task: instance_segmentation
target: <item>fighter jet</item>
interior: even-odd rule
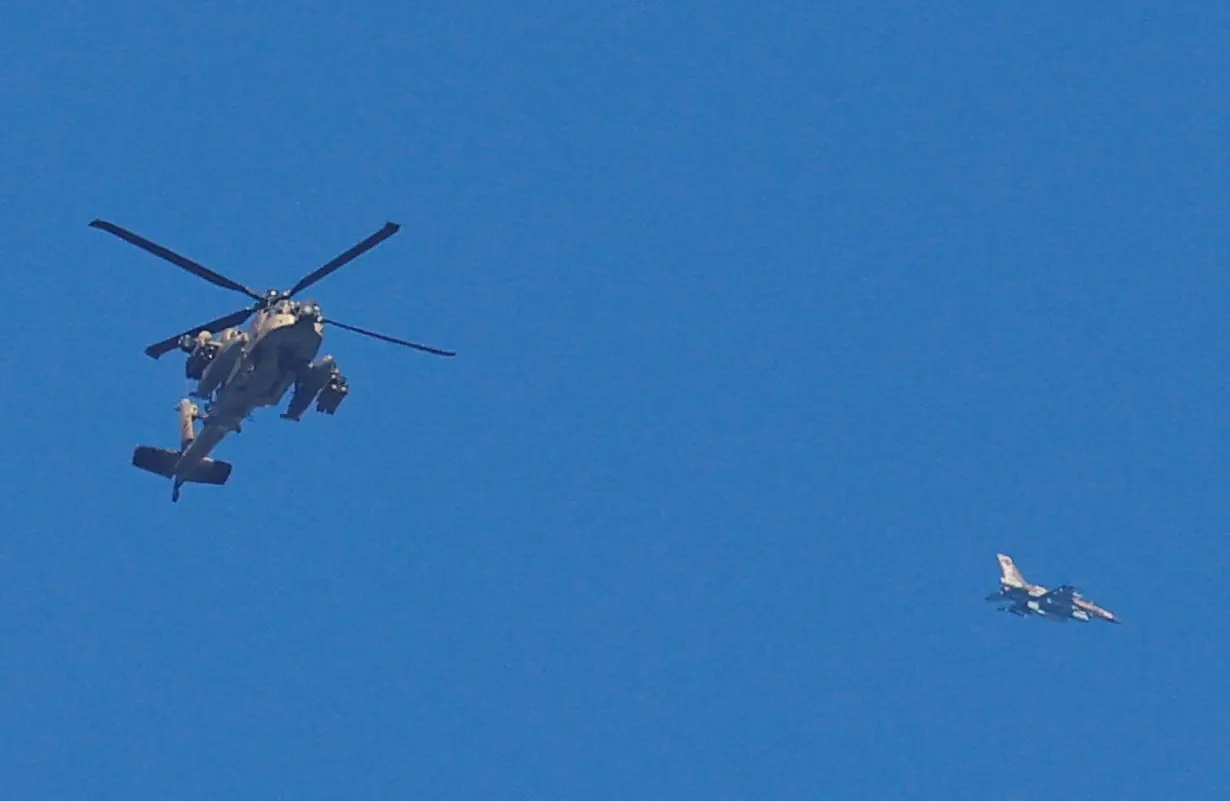
[[[1095,618],[1114,623],[1120,623],[1115,614],[1085,599],[1077,589],[1070,585],[1062,585],[1052,590],[1027,582],[1010,557],[1003,554],[997,554],[1001,572],[999,592],[987,596],[986,601],[996,601],[1007,604],[998,610],[1024,617],[1036,615],[1055,622],[1065,622],[1070,619],[1087,622]]]

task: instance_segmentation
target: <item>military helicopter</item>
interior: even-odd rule
[[[133,466],[173,479],[172,501],[178,501],[183,483],[225,484],[233,465],[210,458],[209,453],[231,432],[241,432],[241,424],[256,408],[277,405],[290,387],[295,388],[283,419],[298,421],[315,399],[317,411],[333,415],[350,390],[346,380],[331,355],[314,361],[323,341],[325,324],[403,346],[442,356],[456,356],[455,352],[406,341],[325,318],[316,302],[296,300],[295,296],[396,233],[400,226],[391,222],[347,251],[307,275],[287,291],[271,289],[261,294],[200,264],[105,220],[96,219],[88,225],[112,234],[218,286],[247,295],[255,301],[252,305],[151,345],[144,352],[154,360],[177,348],[187,354],[185,376],[198,384],[189,394],[203,402],[199,405],[189,398],[179,401],[180,448],[175,450],[139,445],[133,453]],[[239,326],[255,315],[249,330],[243,332]],[[197,434],[196,422],[203,424]]]

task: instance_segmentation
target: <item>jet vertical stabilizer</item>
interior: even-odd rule
[[[1000,553],[996,555],[1001,569],[1001,576],[1000,580],[1001,584],[1011,587],[1022,588],[1027,588],[1030,586],[1012,560],[1010,556]]]

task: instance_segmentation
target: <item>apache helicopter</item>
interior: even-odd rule
[[[177,348],[187,354],[185,376],[198,384],[189,394],[203,402],[199,405],[187,397],[179,402],[180,446],[177,450],[138,445],[133,454],[133,465],[173,480],[172,501],[178,501],[183,483],[225,484],[233,465],[207,456],[230,432],[241,432],[241,424],[255,408],[278,405],[289,388],[295,388],[283,419],[298,421],[315,399],[317,411],[333,415],[350,390],[344,377],[331,355],[314,361],[322,343],[325,324],[385,341],[443,356],[455,356],[454,352],[402,340],[325,318],[316,302],[295,300],[295,296],[397,232],[400,226],[389,221],[382,229],[303,278],[288,291],[273,289],[260,293],[110,222],[95,220],[88,225],[113,234],[213,284],[248,296],[255,301],[252,305],[149,346],[144,352],[154,360]],[[246,332],[238,327],[255,314],[255,318]],[[195,432],[196,422],[203,424],[200,433]]]

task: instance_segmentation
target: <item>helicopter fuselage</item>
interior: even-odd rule
[[[217,384],[216,389],[197,395],[210,400],[201,431],[185,447],[175,471],[177,477],[187,474],[231,432],[240,430],[242,422],[257,408],[277,405],[318,353],[323,341],[323,326],[315,305],[286,302],[258,312],[248,332],[244,334],[234,330],[220,332],[221,351],[198,385]],[[217,377],[212,368],[223,368],[227,374]]]
[[[210,416],[245,418],[254,408],[277,405],[298,376],[300,370],[314,359],[323,341],[323,325],[317,314],[299,312],[299,304],[287,304],[258,312],[245,340],[235,344],[242,348],[229,373],[218,388],[210,408]]]

